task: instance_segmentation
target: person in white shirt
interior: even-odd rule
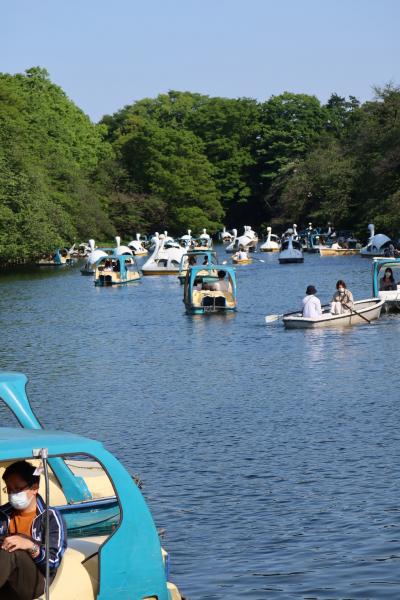
[[[246,260],[248,259],[248,255],[246,251],[245,251],[243,247],[240,247],[240,248],[237,254],[237,259],[240,260]]]
[[[313,285],[309,285],[306,290],[306,295],[303,300],[303,305],[302,316],[305,318],[319,318],[322,314],[321,302],[316,296],[317,290]]]

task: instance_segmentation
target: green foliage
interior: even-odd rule
[[[397,238],[400,225],[400,90],[391,85],[375,90],[376,98],[361,105],[352,95],[347,99],[333,94],[324,106],[313,96],[286,92],[260,103],[250,98],[231,99],[174,91],[138,101],[95,124],[69,99],[61,88],[51,82],[45,69],[35,67],[15,76],[0,73],[0,261],[29,260],[56,247],[91,237],[109,239],[117,233],[130,240],[137,231],[148,233],[165,228],[178,235],[187,229],[217,231],[224,222],[227,226],[279,224],[285,227],[295,219],[300,225],[311,219],[320,224],[331,222],[363,234],[368,222],[374,222],[379,230]]]

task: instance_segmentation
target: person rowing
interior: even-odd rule
[[[343,280],[338,280],[336,286],[336,291],[332,298],[331,305],[331,314],[338,315],[343,314],[352,310],[354,303],[353,295],[350,290],[347,289],[346,284]]]

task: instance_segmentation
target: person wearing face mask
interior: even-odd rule
[[[44,545],[45,539],[45,525],[46,505],[38,492],[40,476],[36,474],[36,468],[26,461],[18,461],[8,466],[4,471],[3,478],[9,502],[0,508],[0,600],[32,600],[43,594],[45,586],[45,566],[46,550]],[[66,539],[66,528],[59,511],[49,507],[49,546],[48,550],[50,571],[50,578],[53,579],[59,566],[67,544]]]
[[[333,296],[331,303],[331,314],[342,314],[349,311],[353,308],[354,302],[353,296],[350,290],[348,290],[344,281],[343,280],[339,280],[336,285],[336,290],[337,290]]]
[[[397,286],[394,279],[393,272],[391,268],[387,267],[385,270],[384,275],[380,280],[380,291],[386,291],[397,290]]]

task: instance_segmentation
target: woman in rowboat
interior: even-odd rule
[[[354,300],[351,291],[347,289],[345,282],[343,280],[339,280],[336,285],[336,291],[332,299],[331,304],[331,313],[334,314],[339,315],[352,310],[354,304]]]

